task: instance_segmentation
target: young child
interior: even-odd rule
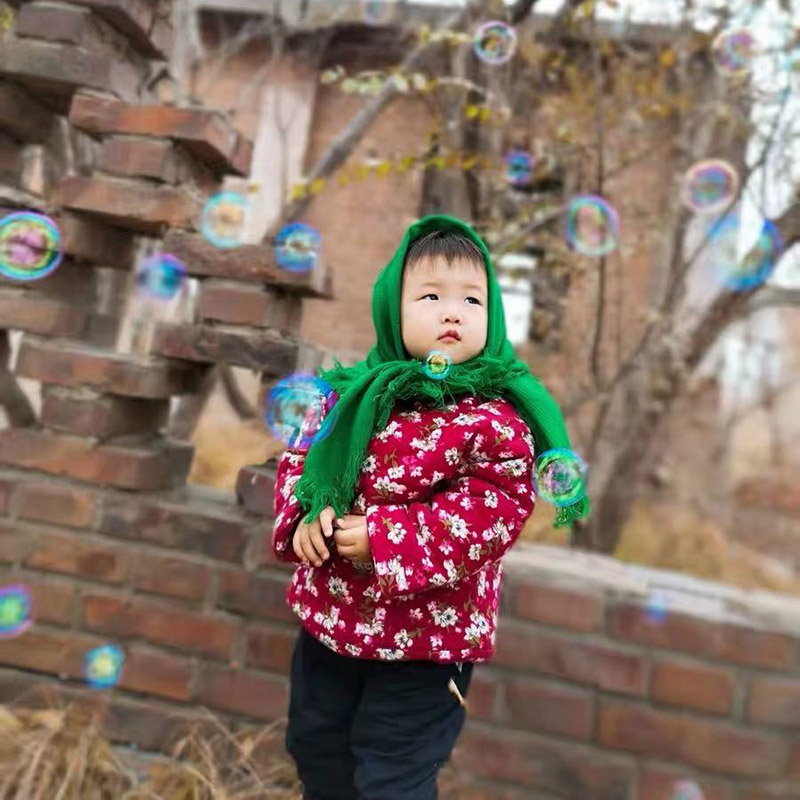
[[[500,291],[486,245],[469,225],[453,218],[435,214],[413,224],[374,286],[372,310],[377,340],[365,361],[347,369],[340,364],[320,375],[334,390],[328,429],[306,453],[289,448],[279,463],[275,493],[274,553],[283,560],[299,562],[286,597],[303,625],[293,656],[287,747],[297,764],[307,800],[429,800],[436,797],[436,773],[450,755],[465,718],[465,702],[474,663],[493,656],[502,573],[501,558],[517,538],[534,506],[533,454],[569,445],[561,414],[549,394],[514,355],[506,334]],[[452,365],[443,373],[425,367],[431,351],[446,352]],[[589,512],[584,501],[559,512],[557,526]]]

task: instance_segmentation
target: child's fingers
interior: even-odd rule
[[[311,524],[309,531],[309,538],[315,550],[315,555],[314,562],[315,566],[321,566],[323,560],[329,558],[329,553],[324,541],[319,523]]]
[[[333,533],[333,521],[335,517],[335,510],[331,507],[326,507],[321,513],[319,518],[324,536],[330,537]]]
[[[359,526],[365,524],[365,517],[357,515],[347,515],[338,519],[337,520],[337,526],[341,529],[347,529]]]
[[[302,532],[299,526],[292,538],[292,544],[295,555],[302,561],[305,561],[305,557],[301,547]]]

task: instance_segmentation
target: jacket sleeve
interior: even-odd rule
[[[532,436],[526,423],[520,417],[494,416],[489,411],[458,478],[428,501],[405,504],[372,505],[367,508],[367,525],[375,571],[375,591],[384,598],[414,594],[446,585],[453,585],[463,578],[477,572],[490,562],[497,561],[511,546],[521,531],[534,506],[532,475],[534,457]]]
[[[294,488],[302,476],[305,464],[306,450],[290,447],[284,451],[278,464],[275,482],[273,511],[275,516],[272,538],[272,551],[279,560],[301,564],[293,549],[292,542],[295,531],[304,514],[304,510],[294,494]],[[323,402],[322,419],[328,414],[338,398],[334,392],[331,396],[331,403]]]

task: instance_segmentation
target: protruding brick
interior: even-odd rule
[[[748,718],[755,723],[787,727],[800,730],[800,680],[753,676],[751,680],[748,707]]]
[[[302,307],[299,296],[280,290],[240,283],[207,280],[202,282],[199,306],[199,314],[201,318],[214,320],[235,325],[248,325],[273,329],[286,332],[294,330],[299,326]]]
[[[114,543],[105,544],[87,540],[84,536],[49,533],[40,533],[33,548],[24,561],[27,567],[49,572],[55,572],[112,584],[121,584],[125,579],[128,573],[130,554]]]
[[[540,672],[595,686],[603,690],[633,695],[644,695],[646,691],[647,659],[639,653],[601,641],[580,641],[556,634],[501,620],[498,635],[495,661],[498,665]]]
[[[55,192],[55,201],[66,208],[93,215],[116,226],[145,233],[157,234],[167,227],[193,226],[201,209],[199,201],[180,188],[161,186],[139,180],[96,176],[90,177],[73,175],[63,179]]]
[[[745,778],[773,777],[782,774],[788,753],[788,744],[784,737],[750,728],[652,709],[642,705],[629,705],[606,701],[600,706],[598,743],[603,746],[622,749],[651,757],[680,762],[718,773]]]
[[[73,389],[42,385],[42,406],[40,418],[43,425],[51,429],[104,440],[121,436],[151,433],[156,433],[166,425],[170,407],[170,399],[154,400],[97,393],[87,389]]]
[[[90,527],[94,516],[97,496],[92,492],[76,486],[69,486],[43,482],[20,483],[14,494],[13,503],[14,514],[19,518],[78,528]]]
[[[35,671],[78,678],[82,678],[85,653],[98,643],[93,638],[74,632],[47,632],[34,629],[27,632],[24,636],[13,638],[0,638],[0,664]]]
[[[256,616],[293,622],[297,619],[289,607],[285,599],[287,580],[283,575],[256,575],[239,570],[226,570],[219,575],[219,587],[218,602],[221,607],[251,616]]]
[[[58,218],[59,229],[62,235],[62,245],[64,252],[83,262],[96,265],[124,270],[130,270],[133,266],[135,259],[134,236],[132,232],[111,226],[87,215],[62,210]]]
[[[246,632],[246,665],[269,670],[288,675],[292,655],[297,638],[297,630],[289,630],[284,628],[261,626],[252,626]]]
[[[84,592],[83,599],[84,618],[87,629],[124,639],[141,638],[154,643],[205,654],[224,659],[229,658],[237,627],[232,621],[197,612],[138,598],[128,601],[113,596]]]
[[[178,442],[158,442],[147,447],[126,447],[106,445],[95,446],[91,440],[32,429],[7,429],[0,432],[0,463],[28,469],[35,469],[51,474],[70,477],[97,484],[129,489],[150,490],[177,485],[186,480],[191,464],[193,449],[190,444]]]
[[[55,117],[30,94],[21,87],[11,82],[4,81],[0,83],[0,130],[4,130],[17,140],[28,143],[43,143],[48,139],[53,126]]]
[[[722,668],[670,659],[661,659],[653,665],[651,680],[651,696],[656,702],[687,707],[714,713],[728,714],[732,712],[736,688],[735,675],[730,671]]]
[[[274,720],[285,716],[288,706],[288,687],[286,679],[260,673],[251,673],[205,665],[202,669],[198,686],[198,698],[200,702],[213,708],[247,716],[255,719]]]
[[[32,579],[28,576],[20,582],[25,584],[31,593],[32,601],[32,616],[37,621],[58,625],[69,626],[73,615],[76,592],[76,587],[71,584],[54,581],[51,576],[46,576],[42,579]]]
[[[201,601],[208,591],[212,573],[208,566],[179,557],[149,553],[140,553],[135,570],[135,585],[138,590],[189,600]]]
[[[189,662],[183,658],[141,647],[131,647],[126,653],[123,671],[119,685],[122,688],[181,701],[187,701],[190,696],[189,684],[191,675]]]
[[[91,34],[97,25],[90,12],[86,9],[35,1],[27,3],[21,7],[15,22],[14,31],[17,36],[28,37],[89,47],[96,43]]]
[[[265,465],[242,467],[237,475],[236,492],[238,502],[249,512],[272,518],[274,514],[274,494],[277,460],[273,460]]]
[[[511,723],[515,726],[546,732],[574,739],[591,740],[593,732],[594,710],[594,695],[589,691],[570,688],[533,680],[519,678],[508,681],[505,686],[506,705]]]
[[[159,361],[142,362],[127,355],[93,348],[75,343],[63,343],[24,337],[21,345],[17,361],[16,374],[45,383],[66,386],[88,386],[94,389],[120,395],[153,399],[169,398],[173,395],[193,392],[197,384],[197,371],[183,365]]]
[[[37,292],[8,288],[0,288],[0,328],[19,330],[30,333],[51,336],[77,337],[81,335],[86,325],[87,315],[85,310]]]
[[[558,627],[577,631],[588,632],[599,630],[603,623],[604,604],[601,596],[570,589],[554,587],[525,578],[520,571],[510,570],[507,582],[504,589],[509,594],[508,611],[517,616]]]

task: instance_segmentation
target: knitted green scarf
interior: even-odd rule
[[[396,401],[407,398],[419,399],[440,408],[462,395],[477,395],[490,399],[504,396],[513,404],[532,431],[537,456],[552,448],[571,448],[560,408],[543,385],[515,355],[507,336],[500,290],[487,246],[472,227],[457,219],[444,215],[430,215],[410,226],[392,259],[378,276],[373,290],[372,313],[377,340],[365,360],[347,368],[337,361],[332,369],[319,371],[319,376],[340,395],[326,426],[327,435],[313,443],[307,455],[303,474],[295,489],[295,496],[307,512],[306,518],[315,519],[326,506],[332,506],[338,516],[348,513],[353,502],[361,465],[374,432],[384,429]],[[407,249],[414,240],[434,230],[456,230],[475,243],[483,254],[488,282],[488,335],[483,353],[461,364],[452,365],[444,379],[432,379],[425,374],[425,363],[406,354],[401,335],[401,292],[404,261]],[[572,505],[558,510],[554,526],[561,527],[589,513],[589,500],[585,497]]]

